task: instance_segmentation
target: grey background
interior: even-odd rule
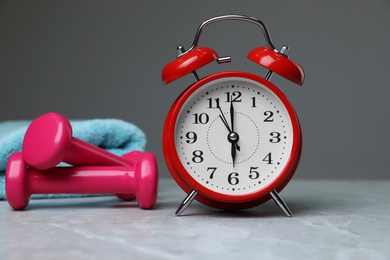
[[[160,75],[164,65],[175,59],[177,45],[190,46],[197,28],[204,20],[217,15],[233,13],[250,15],[259,18],[267,25],[274,43],[279,48],[285,44],[290,46],[290,58],[298,63],[306,70],[306,80],[302,88],[278,76],[271,81],[284,91],[294,106],[300,118],[303,130],[304,144],[302,159],[295,178],[340,178],[355,179],[388,178],[389,117],[390,27],[390,2],[386,0],[360,1],[203,1],[27,1],[0,1],[0,85],[1,89],[0,120],[31,119],[50,111],[55,111],[73,119],[100,118],[120,118],[134,123],[144,130],[148,138],[147,149],[156,153],[159,163],[161,176],[169,176],[163,157],[161,145],[161,133],[166,114],[173,101],[193,80],[190,75],[167,86],[162,85]],[[210,65],[199,71],[200,76],[223,70],[242,70],[264,75],[267,71],[244,58],[250,50],[265,43],[259,28],[249,23],[237,22],[225,22],[209,26],[202,36],[200,44],[214,48],[220,56],[231,55],[234,63],[226,65]]]

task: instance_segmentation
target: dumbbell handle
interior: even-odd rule
[[[80,166],[76,167],[57,167],[42,171],[33,168],[29,168],[25,171],[28,178],[29,187],[28,188],[30,194],[60,194],[64,193],[75,194],[106,194],[137,193],[137,189],[138,181],[135,174],[136,168],[135,166]]]
[[[129,165],[129,162],[122,158],[105,150],[88,143],[77,138],[73,137],[72,139],[72,143],[71,147],[66,154],[63,160],[65,162],[72,165],[110,165],[125,166]]]

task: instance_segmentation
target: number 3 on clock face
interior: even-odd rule
[[[252,207],[269,200],[272,190],[281,191],[291,178],[299,162],[301,150],[301,132],[298,119],[292,106],[282,92],[270,82],[258,76],[244,72],[222,72],[206,77],[189,87],[176,101],[169,112],[164,128],[163,141],[164,154],[170,172],[182,189],[189,193],[193,190],[197,192],[196,199],[204,204],[221,209],[242,209]]]

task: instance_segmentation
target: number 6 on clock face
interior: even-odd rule
[[[276,86],[262,78],[252,74],[243,72],[222,72],[204,78],[187,89],[173,105],[165,124],[163,144],[166,160],[174,178],[185,191],[197,190],[197,199],[203,203],[214,207],[226,209],[240,209],[254,206],[268,200],[272,190],[281,190],[287,183],[292,176],[298,163],[301,149],[301,134],[298,120],[292,106]]]

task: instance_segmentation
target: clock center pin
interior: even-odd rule
[[[239,135],[235,132],[230,132],[232,133],[229,133],[227,138],[230,143],[237,143],[239,139]]]

